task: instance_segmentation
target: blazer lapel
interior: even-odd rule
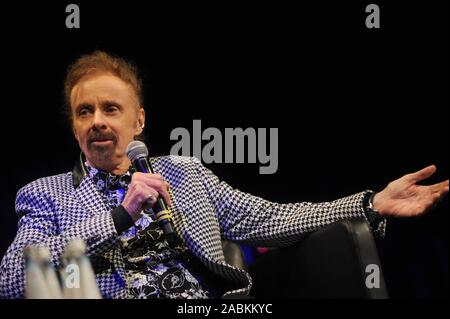
[[[97,190],[92,180],[88,175],[87,170],[84,164],[85,159],[83,153],[80,153],[79,159],[76,163],[72,172],[72,181],[75,191],[75,197],[80,201],[82,205],[91,215],[95,215],[106,212],[109,210],[106,204]]]

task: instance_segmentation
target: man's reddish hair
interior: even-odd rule
[[[74,86],[84,77],[92,73],[101,72],[109,73],[116,76],[132,87],[135,92],[141,107],[143,106],[142,86],[142,82],[138,74],[136,66],[133,63],[99,50],[82,56],[76,60],[68,67],[66,77],[64,83],[64,89],[65,111],[70,119],[72,119],[70,100],[71,93]]]

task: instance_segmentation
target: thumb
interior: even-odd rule
[[[434,174],[436,170],[436,166],[435,165],[431,165],[429,166],[424,168],[416,172],[409,174],[409,179],[414,183],[428,178]]]

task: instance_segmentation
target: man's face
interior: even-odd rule
[[[141,127],[144,123],[145,118],[144,109],[139,107],[138,99],[132,87],[117,77],[110,74],[103,73],[89,76],[84,78],[73,87],[71,94],[71,103],[74,134],[89,163],[96,167],[111,171],[121,166],[125,166],[129,163],[125,153],[127,145],[138,135],[143,131]]]

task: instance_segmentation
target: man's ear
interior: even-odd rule
[[[74,127],[72,127],[72,129],[74,136],[75,137],[78,142],[79,140],[79,136]]]
[[[144,106],[141,106],[138,111],[137,128],[136,135],[140,135],[144,130],[145,124],[145,111],[143,107]]]

